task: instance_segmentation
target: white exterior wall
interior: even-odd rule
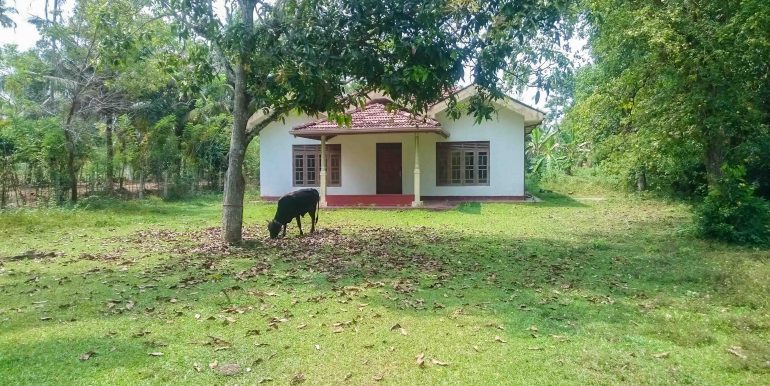
[[[525,148],[524,119],[520,114],[504,109],[500,109],[497,116],[480,124],[474,124],[473,116],[464,116],[457,120],[448,119],[444,113],[440,113],[436,118],[445,130],[451,135],[446,140],[438,136],[438,141],[454,142],[459,141],[490,141],[490,182],[488,186],[436,186],[436,137],[421,138],[420,147],[421,170],[425,170],[421,176],[422,195],[427,196],[524,196],[524,152]]]
[[[501,109],[497,118],[474,126],[473,117],[464,117],[454,122],[441,113],[437,118],[450,137],[445,139],[437,134],[420,134],[421,195],[426,196],[524,196],[524,136],[523,117],[516,113]],[[402,194],[413,194],[414,134],[339,135],[326,142],[341,145],[341,187],[327,187],[328,195],[376,195],[376,143],[402,143]],[[260,133],[260,176],[262,196],[279,196],[299,188],[292,185],[292,144],[320,144],[320,141],[294,137],[287,132],[293,127],[315,119],[307,116],[293,115],[286,118],[285,123],[276,122],[269,125]],[[436,186],[436,145],[437,141],[490,141],[490,184],[486,186]]]

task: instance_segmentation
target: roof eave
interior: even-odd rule
[[[308,130],[304,129],[294,130],[290,130],[290,134],[299,137],[311,139],[319,139],[323,136],[326,136],[328,140],[332,137],[339,135],[355,135],[378,134],[395,134],[418,133],[430,133],[439,135],[445,138],[449,138],[449,133],[440,128],[392,128],[382,127],[380,128],[350,129],[338,128],[340,129],[318,130]]]
[[[530,117],[529,121],[532,122],[534,117],[538,124],[544,119],[546,114],[545,112],[520,101],[507,95],[506,95],[500,100],[494,101],[497,105],[518,113],[525,117],[525,121]],[[476,94],[477,92],[475,85],[473,84],[460,89],[455,93],[457,101],[462,101]],[[437,114],[444,111],[448,108],[448,103],[449,97],[443,99],[431,107],[428,112],[428,116],[435,119]]]

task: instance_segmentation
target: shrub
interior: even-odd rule
[[[756,186],[745,181],[745,168],[739,167],[737,168],[725,168],[723,178],[718,189],[711,189],[704,201],[696,210],[698,230],[703,237],[741,244],[765,244],[770,243],[770,203],[755,194]]]

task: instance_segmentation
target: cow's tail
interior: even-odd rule
[[[320,212],[320,193],[317,202],[317,208],[314,221],[315,221],[314,226],[317,224]]]

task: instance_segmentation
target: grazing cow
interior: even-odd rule
[[[275,239],[283,228],[283,233],[282,237],[285,237],[286,229],[287,224],[295,218],[301,235],[303,235],[300,218],[304,216],[306,213],[310,213],[311,221],[311,233],[314,232],[315,226],[318,220],[317,212],[320,204],[320,197],[319,192],[315,189],[310,188],[295,191],[282,196],[278,201],[276,213],[273,220],[268,223],[268,228],[271,238]]]

